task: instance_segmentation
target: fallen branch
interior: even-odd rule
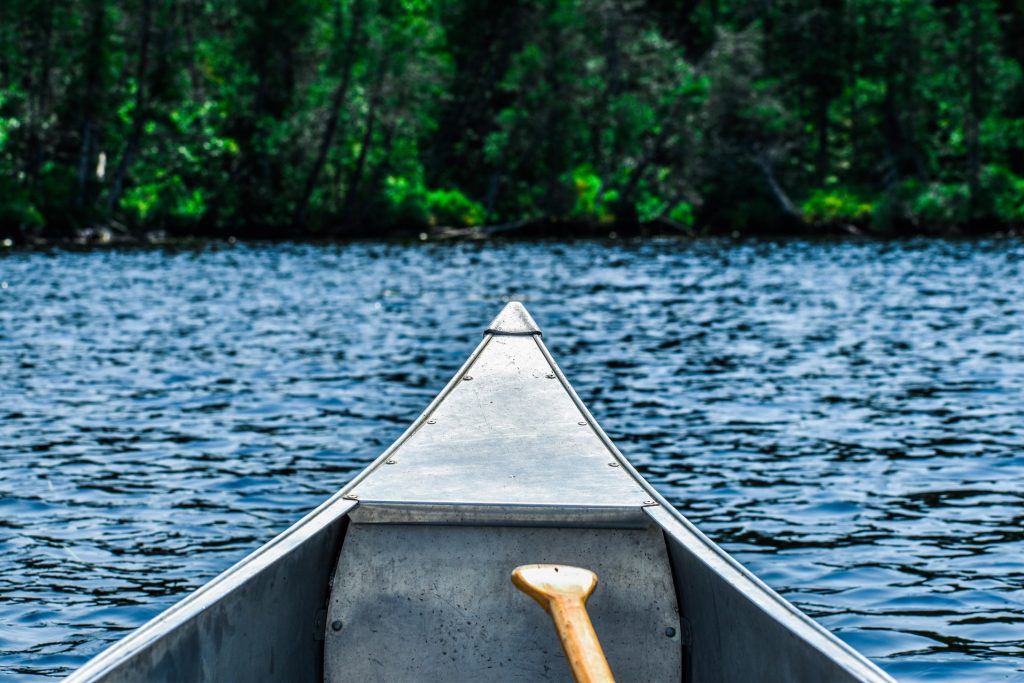
[[[802,226],[806,226],[806,222],[802,213],[793,203],[778,182],[774,174],[772,164],[763,152],[753,156],[753,161],[760,169],[773,195],[783,212]]]

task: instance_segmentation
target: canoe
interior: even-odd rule
[[[510,581],[510,573],[519,565],[555,563],[595,571],[599,583],[585,606],[608,665],[618,681],[891,681],[883,671],[774,592],[710,540],[645,481],[607,437],[554,362],[531,315],[520,303],[510,303],[501,311],[458,373],[397,441],[348,484],[295,525],[80,668],[69,681],[508,681],[573,680],[559,637],[548,616]]]

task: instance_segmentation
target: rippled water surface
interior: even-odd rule
[[[327,497],[391,442],[421,411],[474,347],[487,321],[509,297],[526,301],[569,379],[614,440],[656,486],[707,533],[789,599],[904,680],[1024,680],[1024,246],[1021,242],[793,243],[665,242],[630,244],[397,245],[210,247],[195,250],[12,253],[0,261],[0,678],[62,675],[250,552]]]

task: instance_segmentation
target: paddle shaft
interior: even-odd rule
[[[570,667],[577,683],[614,683],[614,679],[599,641],[585,606],[585,598],[575,597],[557,597],[551,599],[547,608],[553,620]]]

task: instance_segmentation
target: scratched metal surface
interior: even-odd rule
[[[412,681],[572,681],[551,619],[533,600],[512,586],[510,569],[523,564],[554,562],[592,568],[601,580],[586,605],[612,669],[625,681],[679,681],[681,677],[680,625],[666,546],[660,530],[567,529],[381,524],[351,524],[335,576],[327,623],[340,625],[325,632],[325,680],[330,683]]]
[[[515,506],[641,507],[648,496],[621,467],[568,394],[532,336],[492,336],[460,380],[418,429],[392,455],[392,464],[382,465],[354,489],[361,503],[475,504]]]

